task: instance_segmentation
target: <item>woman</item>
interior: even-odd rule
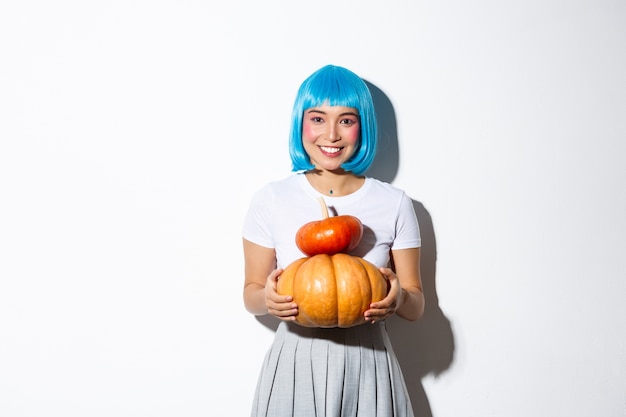
[[[411,201],[403,191],[388,184],[363,175],[372,163],[376,153],[377,125],[371,94],[364,81],[354,73],[342,67],[328,65],[315,72],[300,85],[294,105],[289,147],[294,173],[281,180],[269,183],[255,194],[244,221],[243,240],[245,267],[244,302],[247,310],[254,315],[271,314],[281,320],[262,367],[253,403],[252,417],[328,416],[413,416],[409,396],[385,327],[385,320],[395,314],[407,320],[417,320],[424,312],[424,300],[419,269],[420,243],[419,228]],[[295,244],[295,234],[302,225],[321,218],[318,200],[321,195],[334,213],[357,216],[366,229],[360,243],[350,254],[364,258],[378,267],[390,284],[388,295],[381,301],[373,303],[363,315],[367,323],[349,328],[311,328],[301,326],[294,322],[299,308],[291,297],[277,294],[276,285],[284,268],[304,255]]]

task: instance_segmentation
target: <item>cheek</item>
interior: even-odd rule
[[[360,138],[360,130],[357,126],[357,128],[351,129],[347,131],[344,135],[344,139],[352,145],[353,145],[357,144]]]
[[[307,141],[310,142],[314,140],[316,135],[315,136],[315,131],[313,126],[311,124],[305,123],[304,122],[302,129],[302,137],[303,141]]]

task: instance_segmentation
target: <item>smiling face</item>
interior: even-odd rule
[[[341,165],[352,157],[358,145],[360,137],[360,120],[358,112],[355,108],[350,107],[322,105],[305,110],[303,119],[302,132],[303,147],[318,170],[333,171],[341,170]]]

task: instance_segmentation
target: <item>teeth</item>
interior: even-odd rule
[[[320,149],[327,153],[336,153],[338,152],[343,148],[333,147],[320,146]]]

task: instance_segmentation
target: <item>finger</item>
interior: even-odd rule
[[[366,312],[365,316],[365,320],[371,322],[372,324],[376,322],[384,320],[387,316],[383,313],[378,313],[376,312],[372,311],[370,312]]]
[[[391,269],[386,267],[380,267],[379,270],[383,276],[387,279],[390,277],[388,276],[392,274],[392,273]]]
[[[298,314],[298,307],[294,304],[287,304],[281,303],[267,309],[270,313],[280,318],[295,316],[294,317]]]
[[[268,281],[270,281],[274,283],[277,281],[280,275],[283,271],[282,269],[276,269],[272,271],[268,277]]]

